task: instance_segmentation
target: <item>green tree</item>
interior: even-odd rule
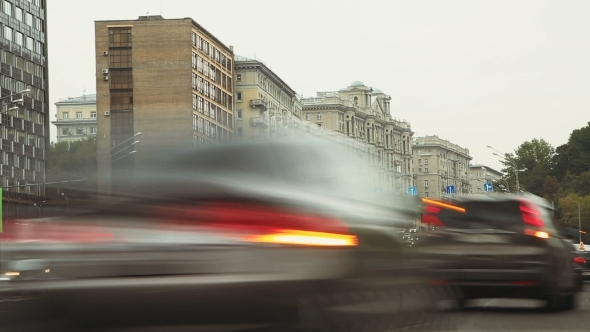
[[[96,189],[97,179],[97,149],[96,138],[91,137],[80,141],[52,143],[48,155],[47,173],[49,182],[60,182],[64,184],[53,185],[56,189],[65,187],[92,191]],[[78,179],[88,179],[83,182],[67,182]]]
[[[590,171],[590,121],[587,126],[573,131],[568,139],[568,143],[561,146],[556,150],[556,154],[554,158],[554,165],[555,163],[554,173],[558,180],[563,181],[569,173],[575,176]]]
[[[509,184],[511,188],[516,188],[516,176],[515,172],[518,172],[520,188],[539,196],[544,196],[544,186],[547,176],[552,174],[555,151],[553,146],[543,139],[535,139],[523,143],[511,154],[506,154],[505,158],[502,162],[505,168],[502,170],[505,175],[505,181]]]
[[[559,216],[560,214],[559,222],[564,226],[577,229],[580,222],[582,230],[586,232],[590,231],[590,196],[581,196],[577,194],[569,194],[559,200]],[[577,209],[579,204],[579,210]]]
[[[556,177],[547,175],[545,178],[543,185],[542,193],[542,197],[549,201],[553,202],[557,200],[560,190],[561,186]]]

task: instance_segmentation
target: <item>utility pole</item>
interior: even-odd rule
[[[581,237],[582,233],[581,226],[581,218],[580,205],[578,202],[578,213],[579,229],[579,243],[583,242],[582,241]]]

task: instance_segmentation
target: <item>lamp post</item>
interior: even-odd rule
[[[17,93],[13,93],[4,97],[0,98],[0,101],[17,95],[21,95],[21,98],[7,102],[1,106],[12,104],[22,104],[24,100],[22,97],[22,95],[30,93],[31,89],[24,89]],[[0,111],[0,113],[3,113],[18,109],[18,106],[14,106],[4,111]]]
[[[38,216],[36,217],[40,218],[41,216],[41,211],[39,206],[37,205],[39,204],[32,204],[37,208],[38,212]]]
[[[131,137],[114,146],[110,149],[111,153],[111,163],[126,157],[132,154],[136,153],[136,151],[134,150],[127,153],[121,156],[117,156],[121,153],[139,143],[140,141],[135,140],[135,136],[136,137],[142,134],[141,132],[138,132]],[[122,145],[123,145],[132,140],[133,140],[133,142],[126,146],[122,147],[117,151],[113,152],[113,150]]]
[[[579,231],[579,243],[583,242],[582,241],[581,236],[582,236],[581,223],[581,215],[580,204],[578,202],[578,215]]]
[[[522,169],[523,170],[518,169],[518,164],[517,166],[515,162],[508,161],[504,158],[506,158],[506,154],[501,152],[489,145],[487,145],[487,148],[489,148],[497,152],[492,154],[494,155],[505,159],[500,159],[500,162],[501,161],[508,164],[512,166],[515,174],[516,186],[516,190],[517,196],[521,192],[520,188],[519,177],[519,172],[525,170],[526,170],[526,168]]]
[[[62,192],[61,195],[62,196],[66,199],[66,214],[69,210],[69,200],[67,196],[66,197],[65,193]]]

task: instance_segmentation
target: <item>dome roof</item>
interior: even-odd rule
[[[355,81],[350,85],[353,87],[364,86],[364,84],[360,81]]]
[[[383,94],[383,92],[379,89],[374,89],[373,93],[376,94]]]

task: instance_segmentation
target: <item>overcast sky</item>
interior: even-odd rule
[[[566,142],[572,130],[584,127],[590,120],[590,41],[590,1],[584,0],[490,0],[486,1],[352,0],[207,0],[49,0],[48,11],[50,97],[51,105],[60,99],[95,92],[94,20],[135,19],[140,15],[161,13],[165,18],[192,17],[227,45],[233,45],[236,54],[259,58],[297,92],[309,98],[317,92],[337,90],[359,80],[392,96],[392,116],[410,121],[416,136],[436,135],[469,149],[474,162],[500,169],[500,164],[486,144],[504,152],[512,152],[519,144],[534,138],[543,138],[556,147]]]

